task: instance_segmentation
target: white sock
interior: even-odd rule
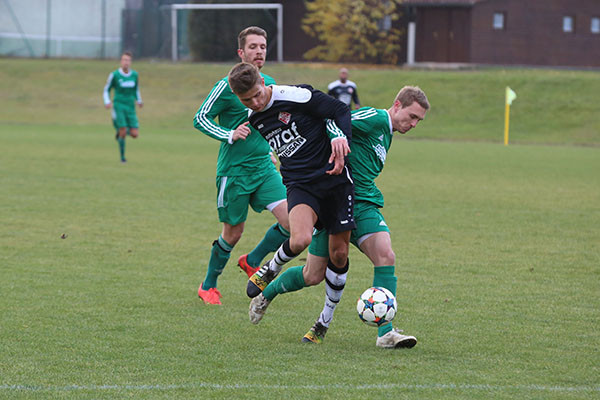
[[[348,262],[345,267],[341,269],[334,266],[329,259],[325,277],[326,285],[326,294],[324,307],[318,319],[318,320],[323,326],[328,327],[333,317],[334,311],[342,296],[346,281],[348,269]]]

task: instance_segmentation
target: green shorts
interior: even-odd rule
[[[378,207],[373,203],[362,201],[357,201],[354,206],[354,216],[356,227],[351,233],[350,242],[359,249],[360,240],[363,236],[379,232],[390,232],[385,220]],[[309,252],[314,255],[322,257],[329,257],[328,246],[328,234],[324,229],[314,234],[309,248]]]
[[[265,173],[245,176],[217,176],[216,180],[217,192],[217,207],[220,222],[224,222],[234,226],[246,221],[249,204],[255,212],[261,212],[274,203],[280,202],[286,199],[286,189],[282,182],[281,176],[275,168],[270,168]]]
[[[130,128],[139,128],[139,124],[136,113],[135,107],[124,106],[114,103],[112,113],[113,123],[116,129],[123,128],[123,127]]]

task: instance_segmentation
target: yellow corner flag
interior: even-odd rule
[[[509,124],[510,106],[517,97],[516,93],[509,87],[507,85],[505,92],[505,120],[504,141],[504,145],[507,146],[509,137]]]

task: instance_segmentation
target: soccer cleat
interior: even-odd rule
[[[247,294],[251,299],[259,295],[273,279],[277,276],[278,272],[277,273],[268,268],[268,263],[263,266],[249,278],[247,285]]]
[[[221,303],[220,299],[222,296],[218,289],[214,288],[210,288],[207,290],[203,290],[201,285],[198,290],[198,295],[205,303],[206,304],[221,305]]]
[[[319,322],[317,321],[304,336],[302,339],[302,342],[307,343],[321,344],[323,340],[328,329],[329,328],[324,326]]]
[[[247,259],[248,254],[243,254],[245,255],[240,256],[238,260],[238,265],[242,271],[243,271],[247,274],[249,278],[261,268],[259,267],[253,267],[248,264]]]
[[[267,308],[271,301],[266,299],[262,293],[252,299],[250,303],[249,312],[249,316],[251,324],[258,324],[263,317],[265,313]]]
[[[399,332],[404,332],[396,328],[382,336],[377,338],[376,345],[377,347],[388,348],[410,348],[414,347],[417,343],[417,339],[413,336],[409,336],[403,335]]]

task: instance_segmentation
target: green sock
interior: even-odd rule
[[[120,135],[117,140],[118,141],[120,154],[121,160],[125,160],[125,138],[121,138]]]
[[[220,235],[219,238],[213,242],[208,268],[205,279],[202,284],[202,289],[207,290],[210,288],[216,288],[218,276],[222,273],[225,266],[230,256],[233,246],[229,245]]]
[[[288,231],[283,228],[279,223],[276,223],[267,230],[263,239],[247,256],[247,261],[250,266],[255,267],[259,266],[264,258],[268,253],[276,251],[290,235]]]
[[[303,270],[304,266],[296,266],[289,268],[281,274],[272,282],[267,286],[263,292],[265,298],[270,301],[274,299],[279,294],[296,291],[301,289],[307,286],[303,277]]]
[[[397,277],[394,275],[395,271],[395,267],[393,266],[375,266],[374,271],[373,286],[382,287],[388,289],[395,297],[396,293],[397,281]],[[391,322],[378,327],[378,336],[380,337],[391,331],[393,328]]]

